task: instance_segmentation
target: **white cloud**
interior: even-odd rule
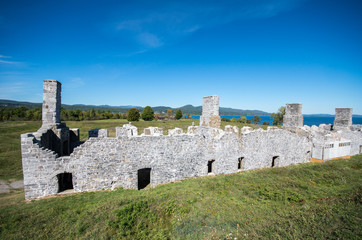
[[[155,48],[158,47],[162,46],[163,44],[159,38],[154,34],[150,33],[140,33],[138,36],[138,38],[139,42],[147,47]]]

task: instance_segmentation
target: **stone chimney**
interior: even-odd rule
[[[61,83],[55,80],[44,80],[43,83],[43,95],[42,116],[42,121],[43,125],[55,125],[60,122],[61,100]]]
[[[301,103],[288,103],[290,104],[286,104],[286,110],[285,114],[283,118],[283,126],[286,127],[302,127],[303,125],[302,105]]]
[[[352,108],[335,108],[335,115],[334,126],[339,127],[350,127],[352,124]]]
[[[220,128],[221,120],[219,114],[219,97],[215,95],[213,96],[209,96],[203,97],[202,115],[200,118],[200,126],[204,126],[216,128]]]

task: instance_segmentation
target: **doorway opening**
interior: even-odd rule
[[[311,159],[311,152],[309,151],[307,151],[306,156],[307,159],[306,159],[308,163]]]
[[[210,160],[212,161],[208,161],[208,173],[213,173],[214,169],[213,162],[214,164],[215,160]]]
[[[242,157],[238,158],[238,170],[241,170],[242,168],[242,162],[244,158],[245,157]]]
[[[72,173],[59,173],[61,174],[57,174],[58,184],[58,193],[66,190],[73,189]]]
[[[271,167],[276,167],[278,165],[279,157],[280,156],[273,156],[272,161]]]
[[[151,168],[143,168],[138,170],[138,190],[144,189],[145,188],[150,184],[151,176]]]

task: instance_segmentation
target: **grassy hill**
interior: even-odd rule
[[[323,164],[317,163],[310,163],[280,168],[240,172],[234,174],[203,177],[162,185],[155,188],[138,191],[121,189],[64,195],[26,202],[23,190],[14,190],[10,193],[0,195],[0,239],[327,239],[360,239],[362,234],[362,189],[361,184],[362,154],[347,160],[334,160]],[[5,160],[10,155],[10,161],[19,161],[17,156],[20,152],[20,132],[35,131],[41,122],[6,122],[0,124],[1,143],[0,160],[1,178],[9,181],[21,171],[21,164],[13,164],[11,168],[7,168]],[[89,128],[121,125],[119,120],[77,122],[81,124],[83,131]],[[160,125],[165,124],[165,129],[173,127],[177,124],[186,126],[189,122],[170,121],[165,123],[160,121]],[[139,128],[147,124],[139,122]],[[69,122],[72,128],[76,122]],[[9,171],[2,171],[4,166]]]

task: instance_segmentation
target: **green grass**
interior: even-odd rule
[[[232,174],[198,178],[162,185],[155,188],[142,191],[118,189],[114,191],[103,191],[65,195],[26,202],[23,190],[13,190],[7,194],[0,194],[0,239],[236,239],[360,239],[362,234],[362,186],[361,182],[362,154],[347,160],[341,159],[322,163],[310,163],[274,169],[263,169]],[[40,122],[0,122],[1,138],[1,179],[21,178],[20,141],[20,133],[35,131],[40,127]],[[67,122],[68,127],[78,127],[85,132],[92,128],[111,128],[124,124],[119,120],[107,120],[109,121]],[[184,130],[192,121],[186,120],[180,124],[175,121],[166,123],[169,127],[157,122],[146,123],[142,122],[134,124],[140,128],[148,126],[161,126],[165,129],[183,125]]]
[[[20,134],[29,132],[33,132],[40,128],[42,122],[38,121],[33,122],[31,121],[24,121],[20,122],[0,122],[0,179],[6,180],[15,179],[23,179],[22,172],[21,150],[20,145]]]
[[[115,191],[103,191],[75,194],[25,202],[23,191],[14,191],[9,194],[0,194],[0,239],[7,239],[160,239],[327,239],[361,239],[362,227],[362,191],[361,182],[362,154],[347,160],[334,160],[323,164],[311,163],[274,169],[264,169],[227,175],[190,179],[180,182],[162,185],[152,189],[138,191],[119,189]]]

